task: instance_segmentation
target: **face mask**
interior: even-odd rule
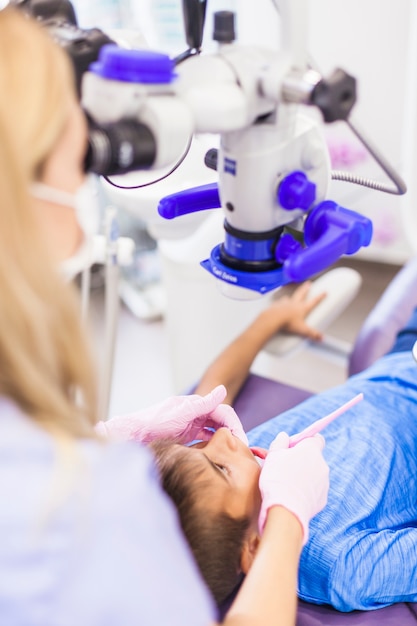
[[[69,193],[50,186],[43,183],[35,183],[31,189],[31,194],[38,199],[56,204],[73,208],[75,211],[78,223],[84,234],[83,241],[75,253],[61,264],[60,269],[66,278],[71,279],[83,269],[90,264],[91,257],[93,236],[98,231],[100,210],[97,191],[93,177],[87,176],[85,180],[74,194]]]

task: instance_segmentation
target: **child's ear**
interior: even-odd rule
[[[254,531],[249,530],[246,536],[242,550],[241,555],[241,570],[246,576],[252,564],[256,554],[260,541],[260,537],[258,533]]]

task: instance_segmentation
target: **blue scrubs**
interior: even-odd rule
[[[136,626],[143,623],[147,626],[207,626],[214,621],[215,613],[211,601],[180,530],[175,509],[160,488],[152,458],[147,450],[136,444],[101,444],[95,441],[57,442],[23,415],[12,403],[0,399],[0,623],[9,626]]]
[[[310,522],[310,538],[302,552],[299,573],[299,597],[309,602],[332,605],[339,610],[374,609],[400,601],[417,601],[417,366],[408,349],[416,337],[400,336],[396,349],[408,351],[391,353],[363,372],[336,388],[312,397],[295,408],[248,432],[249,444],[268,447],[278,432],[297,433],[315,420],[329,413],[360,392],[364,392],[364,400],[341,416],[323,431],[326,441],[324,455],[330,467],[330,488],[327,506]]]

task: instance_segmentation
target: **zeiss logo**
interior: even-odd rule
[[[229,158],[225,158],[224,163],[224,172],[230,174],[234,176],[236,175],[237,164],[236,161]]]

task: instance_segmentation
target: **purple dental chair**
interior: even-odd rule
[[[354,344],[349,357],[348,370],[349,376],[362,371],[390,349],[397,333],[407,321],[417,304],[417,257],[411,260],[396,274],[371,312],[365,320]],[[313,394],[305,390],[270,380],[251,373],[235,401],[234,406],[246,431],[288,409],[293,407]],[[297,626],[417,626],[417,603],[401,603],[373,611],[362,612],[342,613],[328,607],[312,605],[299,601]]]

